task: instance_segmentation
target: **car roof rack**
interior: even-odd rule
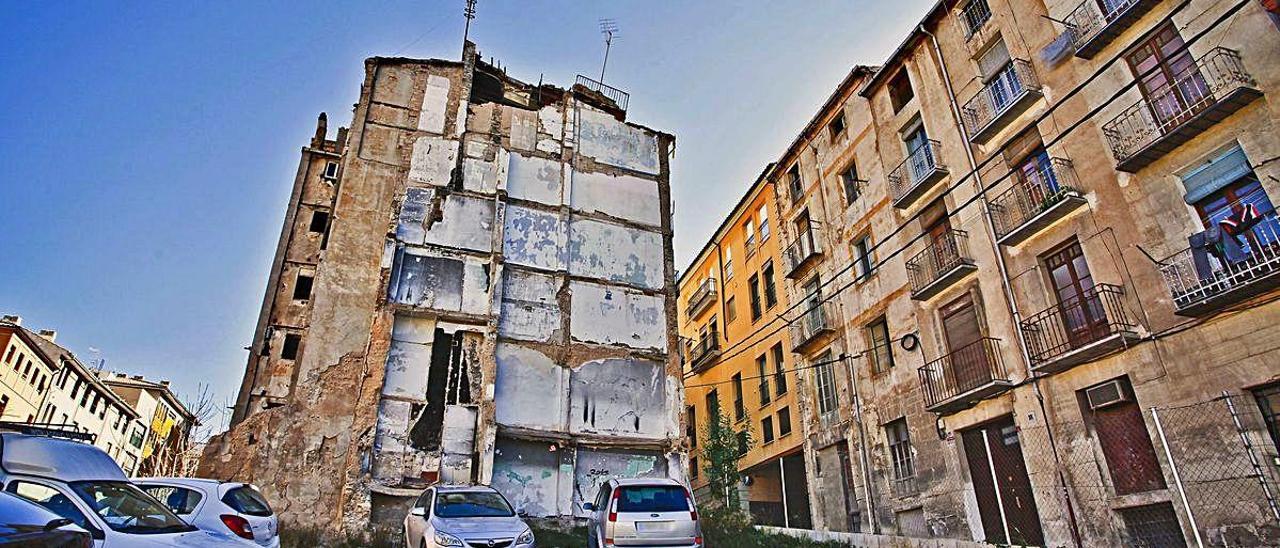
[[[83,431],[77,426],[69,424],[43,423],[32,423],[8,421],[0,421],[0,431],[9,431],[28,435],[67,439],[92,444],[96,441],[96,434],[87,431]]]

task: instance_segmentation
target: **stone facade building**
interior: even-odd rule
[[[349,133],[327,141],[323,124],[303,157],[232,429],[207,443],[199,474],[256,482],[289,523],[352,531],[380,525],[396,527],[424,486],[437,481],[490,483],[532,517],[585,516],[582,507],[609,477],[686,477],[681,420],[683,397],[677,352],[668,157],[675,137],[625,121],[627,94],[581,76],[572,88],[520,82],[496,64],[484,63],[469,42],[460,61],[370,58]],[[326,223],[313,222],[318,211],[328,211]]]
[[[786,325],[796,365],[814,527],[822,530],[1049,546],[1280,545],[1276,457],[1280,443],[1280,303],[1280,225],[1273,206],[1280,195],[1280,128],[1274,95],[1280,92],[1280,31],[1266,3],[1213,0],[1010,2],[963,0],[936,3],[881,68],[856,67],[764,177],[777,188],[776,230],[787,246],[786,290],[793,308],[742,344],[749,344]]]

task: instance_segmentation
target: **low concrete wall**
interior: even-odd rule
[[[922,538],[890,535],[880,535],[864,533],[853,533],[820,531],[763,526],[755,526],[758,530],[773,534],[778,534],[824,542],[828,541],[844,543],[857,548],[979,548],[983,547],[990,548],[989,544],[967,540]]]

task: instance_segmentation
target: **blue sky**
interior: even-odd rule
[[[99,349],[109,368],[171,380],[181,394],[207,383],[220,402],[232,400],[239,383],[299,152],[321,111],[328,111],[331,126],[347,125],[362,77],[363,59],[375,55],[457,58],[460,51],[463,0],[450,1],[289,3],[273,2],[4,2],[0,7],[0,200],[0,312],[21,314],[27,327],[58,329],[60,342],[87,358],[90,346]],[[471,36],[486,57],[495,57],[516,77],[567,85],[577,73],[598,74],[603,50],[596,20],[614,17],[622,29],[610,57],[607,83],[631,92],[630,119],[678,135],[673,170],[677,265],[684,266],[767,162],[776,158],[853,64],[882,62],[931,3],[926,0],[827,2],[481,2]]]

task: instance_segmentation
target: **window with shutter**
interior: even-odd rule
[[[978,62],[981,75],[984,83],[988,82],[997,76],[1003,68],[1011,62],[1011,58],[1006,45],[1002,40],[997,40],[990,48],[979,57]]]

